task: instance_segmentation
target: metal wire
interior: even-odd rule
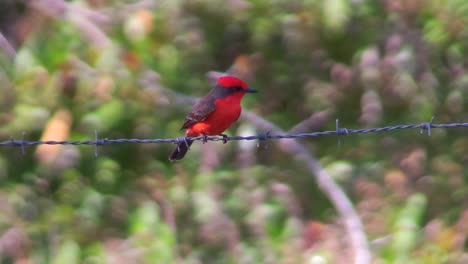
[[[0,141],[0,147],[4,146],[21,147],[23,155],[25,151],[25,147],[39,145],[96,145],[95,155],[98,156],[98,146],[129,143],[134,144],[149,144],[168,143],[177,144],[185,141],[189,139],[199,141],[222,141],[257,140],[262,141],[270,139],[300,139],[312,137],[329,136],[334,135],[341,136],[353,134],[359,134],[376,133],[407,129],[420,129],[420,133],[427,131],[428,136],[431,136],[431,129],[447,129],[468,127],[468,123],[433,124],[432,121],[425,123],[388,126],[383,127],[359,129],[343,128],[339,127],[339,123],[337,119],[336,126],[336,130],[294,134],[281,134],[273,135],[268,132],[264,133],[260,133],[254,136],[233,136],[229,137],[213,136],[203,136],[187,138],[183,137],[175,138],[141,139],[107,139],[109,138],[100,139],[96,130],[94,140],[76,141],[67,141],[43,140],[31,141],[25,140],[25,134],[23,131],[21,140],[12,139],[7,141]],[[337,142],[340,142],[339,137]]]

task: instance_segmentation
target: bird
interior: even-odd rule
[[[210,136],[219,135],[224,137],[228,137],[222,133],[232,125],[240,116],[242,109],[240,104],[242,99],[246,93],[257,93],[257,91],[248,87],[245,82],[238,78],[233,76],[223,76],[218,79],[216,84],[211,91],[194,105],[191,111],[186,117],[182,126],[181,130],[186,129],[184,140],[178,143],[176,148],[169,158],[170,161],[181,160],[186,154],[193,142],[194,141],[186,137]]]

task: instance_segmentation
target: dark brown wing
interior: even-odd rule
[[[184,123],[181,129],[185,129],[188,128],[194,124],[199,122],[205,119],[210,113],[214,111],[216,106],[214,102],[215,98],[212,97],[210,93],[208,95],[204,97],[196,103],[192,109],[192,110],[187,116],[184,121]]]
[[[229,89],[223,88],[218,85],[216,85],[208,94],[195,104],[191,111],[185,119],[184,123],[181,129],[185,129],[200,121],[204,120],[210,113],[214,111],[216,107],[214,100],[224,98],[229,95],[236,92],[242,91],[241,86],[236,89]]]

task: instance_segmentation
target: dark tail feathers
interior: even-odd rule
[[[189,139],[185,140],[185,141],[178,143],[177,147],[174,151],[169,158],[170,161],[181,160],[185,155],[189,149],[193,142],[192,140],[187,140]]]

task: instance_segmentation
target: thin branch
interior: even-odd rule
[[[319,187],[330,200],[345,223],[345,227],[354,253],[354,263],[359,264],[363,264],[370,263],[371,255],[368,243],[361,221],[350,200],[341,188],[321,166],[319,162],[315,159],[305,147],[294,140],[283,140],[278,144],[281,150],[294,156],[299,160],[305,163],[312,175],[314,175]],[[264,130],[279,134],[285,132],[272,123],[257,115],[251,112],[244,111],[242,118],[254,124]]]
[[[65,18],[71,23],[78,27],[86,38],[95,46],[99,48],[102,48],[110,46],[111,42],[105,33],[93,23],[85,17],[70,12]]]
[[[34,9],[50,17],[63,19],[76,26],[89,41],[98,48],[103,48],[108,46],[111,44],[111,40],[107,36],[90,18],[101,21],[107,21],[107,19],[98,13],[88,10],[83,7],[76,7],[69,4],[62,0],[36,0],[30,2],[30,6]]]
[[[103,8],[103,13],[113,17],[114,22],[117,21],[122,20],[128,17],[128,14],[144,9],[147,10],[152,10],[156,9],[158,5],[161,5],[161,3],[158,3],[158,0],[140,0],[140,1],[132,3],[127,3],[117,4],[116,6],[112,7]]]
[[[296,125],[288,131],[288,133],[295,134],[304,133],[308,131],[315,131],[323,127],[324,124],[328,121],[329,121],[333,113],[332,111],[327,110],[319,112],[315,113],[314,113],[309,117]]]
[[[0,31],[0,49],[5,53],[8,58],[8,59],[12,60],[15,58],[16,54],[16,52],[14,48],[9,42],[3,35]]]

